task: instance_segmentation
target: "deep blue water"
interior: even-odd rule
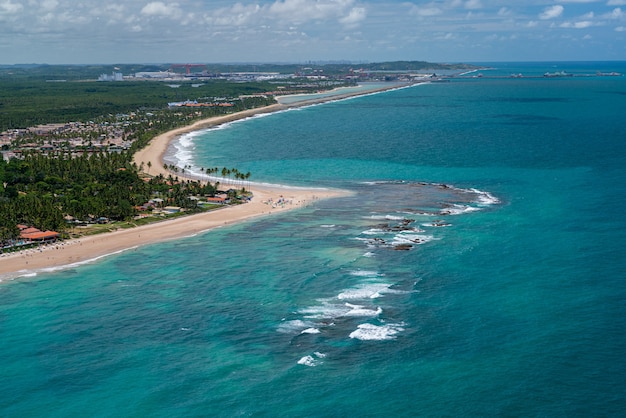
[[[181,240],[139,248],[81,267],[0,284],[0,416],[342,416],[620,416],[625,409],[626,330],[626,158],[623,141],[626,137],[626,78],[585,76],[600,71],[626,72],[625,63],[506,63],[482,72],[483,76],[418,86],[255,118],[193,136],[187,154],[170,155],[196,167],[231,166],[252,173],[251,181],[344,188],[356,192],[349,197],[322,201],[306,208]],[[563,70],[581,76],[557,78],[507,78],[510,73],[534,75]]]

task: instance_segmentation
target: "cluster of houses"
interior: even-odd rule
[[[139,214],[136,218],[144,218],[150,216],[164,216],[179,213],[184,211],[184,209],[178,206],[163,206],[164,202],[164,199],[158,198],[154,198],[140,206],[136,206],[135,208]],[[191,196],[188,198],[196,201],[199,206],[210,205],[225,205],[230,203],[230,200],[227,194],[221,194],[213,197],[207,197],[200,201],[199,197]]]
[[[130,147],[131,141],[126,141],[124,130],[133,122],[127,121],[119,121],[114,123],[75,122],[60,124],[46,124],[24,129],[12,129],[0,133],[0,147],[3,151],[3,156],[6,161],[15,156],[19,158],[22,153],[35,151],[43,154],[54,153],[59,151],[70,152],[74,155],[81,155],[85,153],[104,151],[109,152],[122,152]]]
[[[235,105],[229,102],[217,103],[210,103],[187,100],[186,101],[176,102],[169,102],[167,106],[171,108],[176,107],[232,107]]]

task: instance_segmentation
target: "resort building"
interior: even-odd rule
[[[45,232],[33,227],[28,227],[24,225],[17,225],[20,230],[20,238],[25,241],[32,242],[42,242],[55,241],[59,238],[60,234],[54,231],[45,231]]]

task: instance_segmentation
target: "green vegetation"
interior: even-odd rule
[[[132,112],[139,109],[156,111],[166,109],[169,102],[206,97],[221,97],[232,98],[241,95],[262,94],[276,87],[267,83],[235,83],[223,81],[214,81],[194,88],[190,82],[179,83],[181,87],[173,88],[162,82],[132,81],[115,83],[87,82],[50,83],[43,81],[5,79],[0,79],[0,132],[9,129],[25,128],[48,123],[64,123],[74,121],[88,121],[101,116]]]
[[[214,196],[219,185],[189,180],[181,181],[171,175],[166,179],[161,175],[149,178],[141,178],[139,169],[131,160],[131,153],[112,154],[98,153],[71,158],[60,154],[54,158],[37,154],[28,154],[22,159],[0,160],[0,184],[5,185],[0,191],[0,241],[6,242],[20,237],[17,224],[33,225],[42,230],[64,231],[73,223],[95,223],[99,220],[112,221],[127,221],[126,226],[134,226],[138,221],[133,220],[139,208],[157,196],[161,206],[174,206],[183,208],[187,214],[204,210],[191,196]],[[248,178],[234,169],[223,169],[236,174],[238,178]],[[99,229],[111,229],[105,225]],[[217,168],[210,172],[219,172]],[[125,227],[119,223],[116,227]]]

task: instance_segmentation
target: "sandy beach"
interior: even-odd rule
[[[186,216],[129,229],[69,240],[15,253],[0,256],[0,281],[18,277],[31,276],[37,273],[94,261],[105,256],[152,243],[181,238],[257,217],[299,208],[318,200],[345,195],[347,191],[316,188],[306,188],[261,186],[252,184],[250,188],[254,195],[250,202],[203,213]],[[150,174],[155,175],[162,173],[166,176],[172,173],[166,171],[163,166],[163,156],[172,140],[186,133],[253,116],[257,114],[274,112],[292,107],[297,107],[397,88],[397,85],[388,87],[343,94],[339,91],[337,95],[287,104],[278,104],[244,111],[228,115],[205,119],[184,127],[178,128],[155,137],[148,146],[135,154],[134,160],[138,165],[151,163]],[[185,177],[177,174],[180,179]]]

